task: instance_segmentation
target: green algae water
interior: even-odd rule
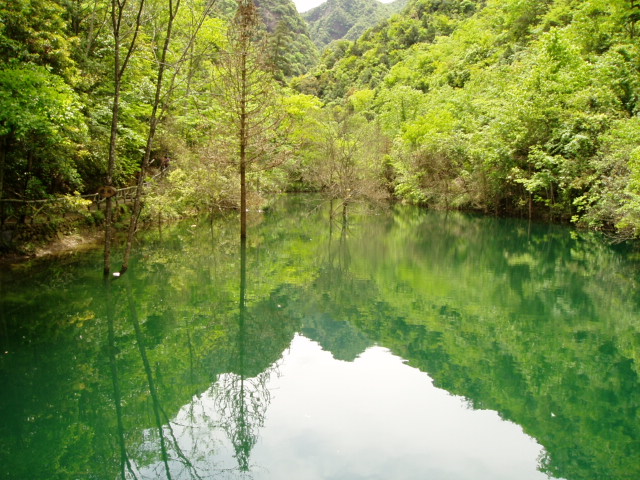
[[[241,249],[236,218],[184,224],[150,233],[138,244],[138,254],[126,276],[103,283],[100,251],[5,268],[0,273],[0,479],[314,479],[627,480],[640,478],[640,297],[637,289],[639,266],[633,251],[563,227],[402,207],[369,212],[352,205],[345,220],[342,209],[309,197],[289,197],[265,213],[252,215],[247,247]]]

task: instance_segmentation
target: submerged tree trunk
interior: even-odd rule
[[[114,92],[112,112],[112,120],[110,141],[109,148],[109,156],[106,180],[106,187],[113,187],[113,178],[115,170],[117,135],[117,131],[119,111],[120,93],[120,81],[117,80]],[[105,232],[104,255],[104,266],[103,273],[105,277],[110,274],[111,264],[112,235],[113,213],[112,198],[110,196],[106,198],[105,215]],[[116,66],[119,62],[119,48],[116,48]]]
[[[240,103],[241,107],[240,128],[239,134],[240,152],[239,175],[240,173],[240,219],[241,223],[240,234],[241,240],[244,242],[247,236],[247,206],[246,197],[247,193],[246,184],[246,153],[247,141],[246,118],[246,55],[243,54],[242,69],[242,87]]]
[[[247,238],[247,208],[249,187],[246,176],[250,173],[275,166],[281,155],[282,142],[279,140],[278,131],[285,116],[284,109],[277,108],[278,97],[275,80],[268,64],[266,45],[263,41],[263,33],[259,27],[260,18],[253,0],[238,0],[238,8],[232,27],[228,33],[229,40],[227,49],[222,54],[215,79],[219,90],[218,98],[222,108],[229,113],[230,126],[233,130],[233,161],[237,168],[240,185],[240,238]]]
[[[180,7],[181,0],[176,0],[174,8],[174,0],[169,0],[169,19],[158,70],[154,100],[150,119],[149,130],[145,150],[137,183],[136,194],[128,230],[127,241],[123,262],[120,272],[122,274],[126,272],[128,268],[135,233],[137,229],[138,221],[142,206],[142,198],[146,173],[149,166],[152,148],[158,123],[158,109],[159,109],[167,56],[171,39],[173,28],[173,24]]]
[[[246,182],[246,171],[248,135],[247,128],[247,109],[248,93],[247,70],[247,58],[251,40],[250,34],[254,24],[254,18],[251,16],[256,14],[250,9],[253,5],[250,0],[248,5],[239,4],[240,51],[240,69],[239,102],[240,111],[239,136],[239,153],[240,157],[239,162],[240,188],[240,235],[242,243],[247,238],[247,206],[246,197],[247,193]]]
[[[155,93],[149,125],[149,132],[138,179],[132,214],[128,230],[127,241],[122,265],[120,273],[124,274],[128,269],[133,243],[137,229],[139,217],[142,209],[142,198],[144,194],[144,186],[147,170],[151,162],[151,155],[158,124],[162,115],[161,100],[167,66],[167,59],[173,35],[175,20],[181,5],[181,0],[168,0],[169,17],[158,68]],[[208,17],[214,5],[217,0],[208,0],[207,4],[203,11],[200,19],[197,23],[195,29],[190,34],[190,39],[178,62],[179,66],[186,58],[190,58],[195,40],[200,29]],[[170,78],[168,90],[172,92],[176,75]]]
[[[114,61],[113,70],[114,88],[108,162],[106,180],[106,187],[112,187],[113,183],[117,158],[117,146],[120,100],[123,76],[135,47],[141,23],[145,0],[139,0],[138,8],[131,39],[123,60],[121,56],[122,29],[125,16],[126,0],[111,0],[111,11],[112,29],[114,44]],[[103,273],[105,277],[110,274],[111,266],[112,235],[113,225],[113,208],[111,196],[106,198],[105,226],[104,262]]]

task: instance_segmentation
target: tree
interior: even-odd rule
[[[58,76],[39,66],[24,66],[0,69],[0,199],[6,196],[29,198],[40,198],[61,190],[72,191],[81,187],[82,181],[78,174],[76,163],[77,149],[85,130],[78,99],[71,88]]]
[[[240,182],[240,239],[247,239],[247,173],[270,169],[281,162],[284,151],[284,135],[280,128],[286,115],[284,109],[280,105],[280,98],[269,60],[265,54],[263,31],[256,7],[252,0],[239,0],[237,12],[228,34],[228,44],[217,67],[215,80],[224,128],[231,126],[234,132],[234,142],[225,146],[230,155],[232,162],[237,164]],[[221,132],[221,139],[225,132]]]
[[[314,156],[306,170],[307,181],[324,192],[332,199],[340,199],[345,217],[348,204],[358,201],[380,200],[388,195],[384,187],[384,165],[382,160],[388,148],[387,141],[376,122],[368,122],[366,116],[361,113],[353,111],[351,107],[334,106],[325,108],[321,113],[315,145],[310,146]]]
[[[71,49],[74,39],[65,32],[64,10],[59,1],[51,0],[0,0],[0,63],[8,64],[27,63],[49,66],[53,73],[62,76],[68,80],[74,72],[74,63],[71,57]]]
[[[127,21],[128,17],[127,0],[111,0],[111,23],[114,49],[113,72],[114,87],[113,91],[111,125],[106,182],[107,188],[113,188],[113,180],[117,158],[117,146],[120,106],[121,94],[124,75],[135,48],[142,21],[142,15],[146,0],[139,0],[134,11],[134,17],[131,34],[127,36]],[[111,268],[111,249],[113,214],[111,195],[106,200],[105,231],[104,262],[104,277],[108,276]],[[124,40],[128,38],[128,44],[122,52]]]

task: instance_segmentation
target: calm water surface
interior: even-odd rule
[[[283,200],[267,213],[253,216],[246,251],[239,247],[236,219],[180,225],[147,235],[128,274],[108,285],[102,283],[100,252],[6,268],[0,272],[0,478],[15,479],[237,479],[505,479],[628,480],[640,478],[640,327],[637,256],[630,248],[609,246],[596,238],[561,227],[400,207],[374,213],[352,208],[345,225],[340,214],[331,221],[329,203],[296,197]]]

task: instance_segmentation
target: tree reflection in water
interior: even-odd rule
[[[503,419],[515,422],[547,449],[540,469],[558,478],[624,480],[638,477],[640,434],[638,429],[639,381],[637,252],[614,249],[596,240],[561,228],[458,214],[445,215],[399,206],[388,215],[364,216],[350,206],[348,228],[326,223],[326,204],[304,219],[297,208],[274,210],[252,232],[252,241],[239,265],[236,229],[216,223],[213,236],[203,230],[180,225],[161,242],[150,242],[126,275],[113,283],[110,295],[90,272],[96,272],[92,258],[11,272],[0,270],[0,378],[3,389],[0,401],[0,478],[134,478],[163,479],[260,477],[258,467],[275,468],[262,449],[278,421],[279,404],[269,393],[275,368],[288,368],[280,359],[297,331],[317,342],[336,358],[350,363],[371,343],[387,348],[415,368],[428,373],[438,387],[465,398],[473,408],[497,411]]]
[[[165,478],[174,480],[178,478],[215,478],[222,474],[231,475],[234,470],[246,474],[251,471],[250,456],[259,436],[259,429],[264,426],[266,412],[271,399],[268,384],[273,374],[277,372],[277,361],[265,369],[262,363],[258,369],[255,364],[256,354],[263,352],[265,345],[272,346],[259,335],[255,338],[255,323],[269,318],[259,306],[254,313],[247,310],[247,245],[242,241],[240,249],[240,284],[236,318],[229,326],[237,332],[228,337],[231,341],[226,372],[219,374],[214,384],[203,394],[197,394],[193,401],[173,419],[169,419],[162,405],[163,382],[159,363],[152,367],[145,344],[145,335],[139,321],[135,299],[128,278],[122,279],[125,286],[128,308],[128,316],[132,326],[146,380],[145,390],[149,396],[155,428],[146,430],[146,441],[136,451],[139,463],[130,468],[125,443],[121,443],[123,478]],[[221,447],[222,436],[226,436],[231,444],[237,467],[230,467],[224,458]],[[156,457],[154,461],[143,461],[150,456]],[[114,379],[114,386],[118,384],[117,375]],[[116,399],[116,412],[120,403]],[[124,439],[124,433],[118,437]],[[125,475],[125,463],[128,471]],[[131,271],[126,275],[133,276]]]
[[[108,331],[108,350],[110,370],[113,388],[113,399],[117,422],[117,433],[120,458],[120,476],[123,480],[126,478],[125,467],[131,476],[135,477],[126,447],[125,432],[123,421],[121,388],[117,360],[117,351],[115,339],[115,312],[110,279],[107,278],[105,282],[105,289],[104,296],[107,319]]]
[[[263,427],[267,408],[270,402],[270,393],[267,387],[272,371],[268,370],[253,378],[246,378],[242,375],[234,374],[224,374],[217,383],[214,392],[216,397],[215,404],[220,416],[220,426],[224,430],[233,446],[239,470],[245,472],[250,471],[250,454],[258,439],[259,429]]]
[[[266,411],[271,399],[270,392],[267,385],[272,373],[278,368],[274,365],[253,378],[246,378],[247,367],[245,361],[247,353],[247,308],[246,304],[247,278],[246,260],[247,262],[246,239],[242,239],[240,249],[240,288],[238,330],[235,359],[237,373],[230,373],[221,375],[214,388],[215,404],[221,419],[221,426],[227,435],[233,446],[239,470],[243,472],[248,472],[250,468],[250,454],[258,439],[258,429],[264,426]]]

